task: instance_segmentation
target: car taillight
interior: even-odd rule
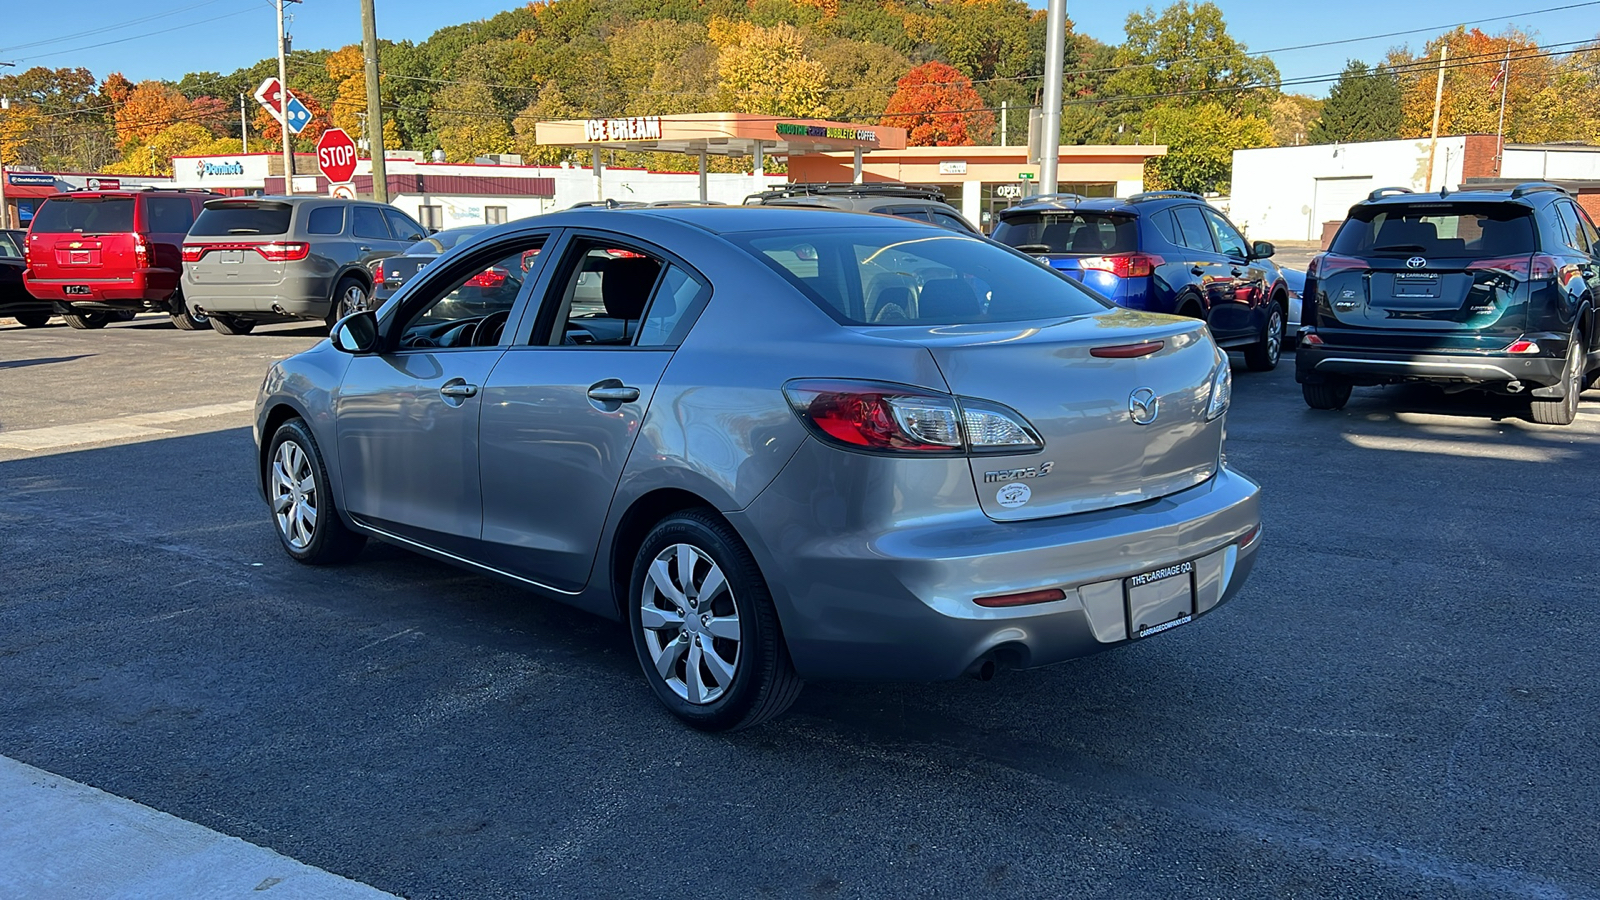
[[[1366,261],[1356,258],[1329,253],[1322,253],[1312,258],[1306,271],[1307,278],[1325,278],[1342,271],[1368,268]]]
[[[1324,340],[1320,336],[1313,332],[1307,331],[1300,336],[1299,342],[1304,345],[1309,346],[1321,346],[1325,344]]]
[[[1548,254],[1536,253],[1529,255],[1504,257],[1487,259],[1471,262],[1467,268],[1475,270],[1485,270],[1506,275],[1520,281],[1544,281],[1553,280],[1561,266],[1560,262],[1554,257]]]
[[[309,254],[309,243],[299,242],[271,242],[253,245],[253,249],[268,261],[281,262],[304,260]]]
[[[382,262],[376,264],[374,271],[374,281],[380,283],[386,281],[386,274]]]
[[[182,247],[182,259],[186,262],[199,262],[204,256],[207,249],[206,245],[184,244]]]
[[[1021,415],[999,404],[906,386],[879,382],[846,380],[798,380],[785,385],[784,393],[795,413],[820,440],[849,449],[874,452],[943,455],[959,455],[967,453],[1026,452],[1041,448],[1044,443]]]
[[[136,232],[131,235],[133,239],[134,255],[136,267],[141,268],[149,268],[151,264],[150,259],[149,249],[142,235]]]
[[[1541,348],[1536,342],[1525,339],[1520,339],[1513,342],[1505,348],[1503,352],[1514,354],[1531,355],[1540,353]]]
[[[501,287],[507,280],[508,274],[505,270],[490,268],[466,281],[462,286],[489,289]]]
[[[1144,277],[1152,275],[1156,267],[1164,264],[1164,259],[1156,255],[1141,253],[1129,253],[1104,256],[1079,258],[1078,263],[1081,269],[1110,272],[1118,277]]]

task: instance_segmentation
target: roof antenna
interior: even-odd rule
[[[1439,195],[1441,199],[1448,197],[1450,193],[1448,186],[1442,185],[1439,192]]]

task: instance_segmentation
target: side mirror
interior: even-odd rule
[[[1252,259],[1264,259],[1271,258],[1275,252],[1275,248],[1272,243],[1264,241],[1257,241],[1252,244],[1251,253],[1250,255]]]
[[[377,347],[379,334],[376,313],[370,310],[363,310],[351,314],[338,321],[330,331],[330,340],[337,349],[352,354],[370,353]]]

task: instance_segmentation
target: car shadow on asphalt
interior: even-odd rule
[[[79,354],[70,356],[37,358],[17,360],[0,360],[0,369],[12,369],[68,362],[92,357],[97,354]]]

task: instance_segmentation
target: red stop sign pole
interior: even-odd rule
[[[317,159],[321,174],[334,184],[348,183],[352,180],[356,167],[356,146],[348,134],[340,128],[330,128],[323,133],[317,144]]]

